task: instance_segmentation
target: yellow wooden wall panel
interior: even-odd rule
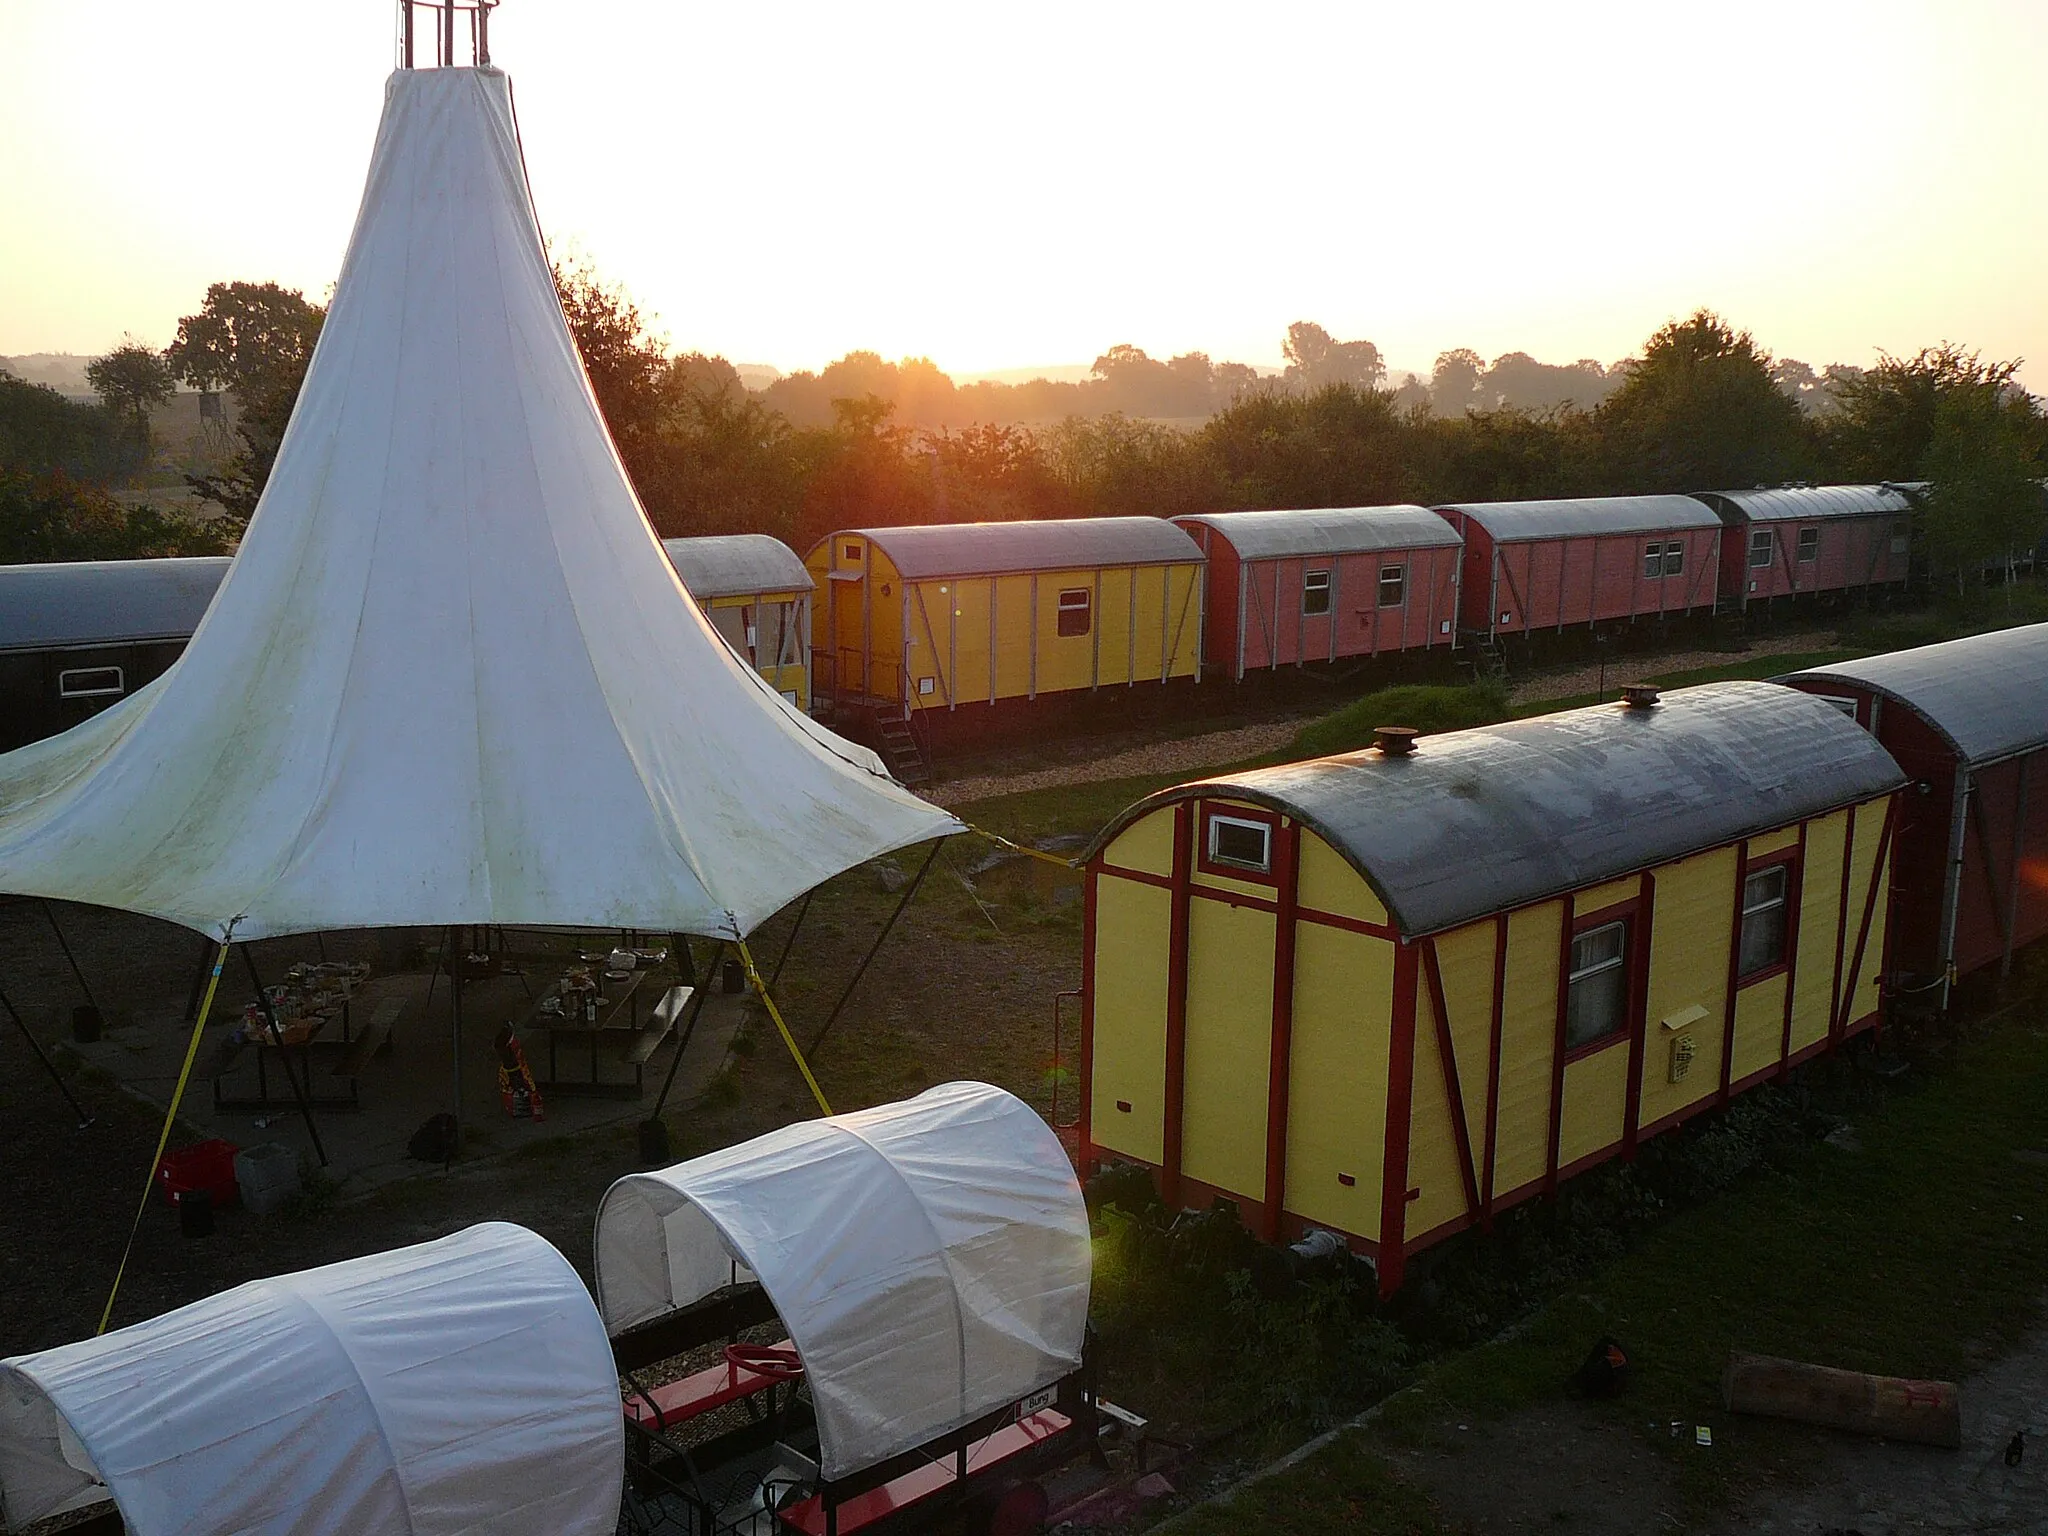
[[[1136,678],[1140,681],[1158,682],[1161,677],[1166,640],[1163,636],[1162,614],[1167,610],[1169,568],[1155,566],[1138,568],[1138,597],[1132,621],[1135,630]]]
[[[1032,578],[1028,575],[1003,575],[991,583],[997,631],[996,679],[998,698],[1024,698],[1030,694],[1032,683],[1032,649],[1035,618],[1032,600]]]
[[[1302,906],[1378,924],[1388,922],[1384,904],[1344,856],[1334,850],[1316,834],[1305,830],[1302,840],[1298,876],[1298,900]]]
[[[992,668],[988,603],[992,583],[987,577],[973,577],[942,584],[950,589],[941,601],[950,600],[951,610],[953,664],[950,679],[957,702],[962,705],[988,702],[991,696]],[[934,623],[947,622],[935,613]]]
[[[1841,899],[1841,866],[1850,814],[1846,809],[1809,822],[1803,865],[1791,1048],[1795,1053],[1828,1037],[1835,982],[1834,965]]]
[[[1379,1236],[1394,949],[1388,940],[1306,923],[1297,929],[1293,1027],[1290,1057],[1285,1208],[1311,1222],[1372,1239]]]
[[[1551,1067],[1556,1035],[1556,991],[1563,904],[1554,902],[1515,912],[1510,920],[1504,1000],[1499,1145],[1496,1157],[1495,1193],[1502,1194],[1545,1174],[1549,1135]]]
[[[1575,912],[1581,916],[1589,915],[1609,907],[1634,900],[1639,893],[1639,877],[1632,875],[1577,892],[1575,899]]]
[[[1439,936],[1435,940],[1445,993],[1469,1136],[1476,1167],[1483,1161],[1487,1091],[1491,1051],[1491,1007],[1496,925],[1489,918]]]
[[[908,692],[913,708],[945,709],[952,680],[949,671],[949,644],[950,582],[924,581],[908,583],[908,640],[903,651],[908,679]],[[883,612],[890,608],[893,625],[903,622],[903,605],[895,596],[881,601],[877,608],[876,644],[877,660],[889,653],[882,643]],[[927,693],[923,682],[929,678],[931,686]],[[904,591],[891,583],[892,591]]]
[[[1109,864],[1170,878],[1172,870],[1175,811],[1169,806],[1149,813],[1124,829],[1105,849],[1103,857]]]
[[[1182,1168],[1187,1176],[1238,1194],[1261,1198],[1264,1188],[1267,1091],[1272,1041],[1272,977],[1276,919],[1273,913],[1197,899],[1190,907],[1186,1019]]]
[[[1781,973],[1768,979],[1743,987],[1738,990],[1730,1080],[1734,1082],[1778,1063],[1782,1058],[1783,1014],[1787,978]]]
[[[1154,886],[1103,875],[1097,886],[1093,965],[1094,983],[1091,1077],[1091,1139],[1099,1146],[1155,1165],[1162,1161],[1170,907],[1170,893]],[[1118,1100],[1132,1105],[1129,1113],[1118,1111]]]
[[[1426,983],[1419,985],[1410,1111],[1408,1180],[1409,1190],[1418,1192],[1406,1211],[1406,1232],[1411,1236],[1426,1232],[1466,1212],[1467,1205],[1444,1064],[1439,1044],[1434,1003]]]
[[[1855,966],[1857,941],[1873,880],[1882,882],[1887,871],[1876,868],[1888,804],[1882,800],[1856,807],[1849,912],[1843,959],[1843,986],[1850,989],[1852,967],[1855,973],[1852,999],[1845,1010],[1845,1023],[1854,1023],[1878,1008],[1887,904],[1884,891],[1880,888],[1860,967]]]
[[[1169,615],[1167,629],[1167,643],[1171,653],[1170,677],[1194,677],[1199,669],[1202,638],[1202,579],[1204,567],[1199,565],[1183,565],[1168,568]]]
[[[1092,600],[1097,572],[1089,569],[1039,572],[1037,579],[1038,596],[1037,611],[1038,656],[1037,691],[1041,694],[1058,690],[1085,689],[1090,685],[1094,648],[1093,623],[1098,619]],[[1091,633],[1062,637],[1058,632],[1058,601],[1061,591],[1079,589],[1091,592]]]
[[[1132,669],[1133,623],[1131,568],[1112,568],[1101,571],[1099,579],[1099,598],[1094,621],[1100,630],[1099,663],[1099,686],[1124,685],[1130,678]]]
[[[1724,1029],[1727,976],[1737,851],[1726,847],[1655,870],[1654,930],[1646,997],[1646,1022],[1639,1124],[1651,1125],[1718,1093]],[[1671,1082],[1673,1044],[1681,1035],[1691,1040],[1691,1061],[1681,1082]],[[1664,1027],[1666,1020],[1681,1021],[1676,1029]],[[1694,1009],[1702,1010],[1698,1018],[1687,1019]]]
[[[1799,840],[1799,827],[1795,825],[1747,840],[1750,860],[1754,861],[1774,853],[1796,846]]]
[[[1625,1120],[1629,1049],[1625,1040],[1567,1063],[1564,1076],[1562,1124],[1559,1141],[1559,1164],[1561,1168],[1617,1145],[1622,1138]]]

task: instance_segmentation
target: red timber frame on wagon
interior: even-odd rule
[[[1084,912],[1082,1170],[1129,1161],[1150,1167],[1169,1206],[1191,1209],[1226,1199],[1262,1239],[1287,1242],[1324,1228],[1375,1262],[1382,1292],[1400,1287],[1408,1257],[1559,1183],[1876,1025],[1898,769],[1836,714],[1763,684],[1687,690],[1651,710],[1599,709],[1425,740],[1411,757],[1373,751],[1162,791],[1117,819],[1089,852]],[[1707,775],[1725,778],[1726,804],[1704,805],[1697,777],[1676,797],[1693,803],[1658,826],[1655,807],[1638,806],[1643,857],[1624,869],[1592,862],[1600,828],[1536,823],[1492,865],[1477,842],[1489,818],[1388,839],[1373,829],[1429,815],[1461,784],[1532,769],[1524,813],[1562,787],[1528,749],[1567,760],[1571,741],[1657,753],[1640,714],[1689,715],[1678,733],[1694,746],[1740,728],[1745,710],[1759,710],[1758,753],[1738,749]],[[1624,956],[1613,1029],[1572,1041],[1575,944],[1619,925]],[[1216,819],[1265,829],[1267,868],[1254,871],[1210,858]],[[1744,968],[1757,891],[1774,892],[1777,954]],[[1800,783],[1774,782],[1787,722],[1812,730]],[[1611,825],[1631,791],[1608,785],[1596,820]],[[1520,867],[1547,842],[1562,852],[1549,871]],[[1447,859],[1468,867],[1434,881]]]

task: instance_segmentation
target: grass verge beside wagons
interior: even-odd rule
[[[1772,684],[1730,683],[1443,735],[1179,786],[1146,798],[1110,824],[1087,854],[1083,993],[1084,1166],[1124,1160],[1151,1167],[1169,1205],[1191,1208],[1224,1197],[1269,1241],[1327,1228],[1375,1262],[1383,1293],[1400,1286],[1406,1256],[1530,1196],[1875,1024],[1887,937],[1886,886],[1900,769],[1874,740],[1829,703]]]

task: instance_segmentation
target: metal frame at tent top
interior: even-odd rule
[[[416,67],[416,35],[415,12],[420,9],[438,13],[432,22],[436,67],[454,67],[457,63],[457,12],[468,12],[471,54],[474,65],[482,67],[490,64],[488,34],[489,14],[501,0],[399,0],[399,65],[407,70]]]

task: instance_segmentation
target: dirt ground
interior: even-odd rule
[[[1963,1447],[1959,1452],[1865,1440],[1787,1425],[1778,1427],[1796,1476],[1740,1490],[1732,1509],[1698,1529],[1716,1536],[1919,1536],[1963,1532],[2000,1536],[2048,1532],[2048,1440],[2029,1446],[2017,1468],[2005,1465],[2004,1452],[2014,1430],[2048,1432],[2048,1329],[2041,1329],[2018,1350],[1962,1384]],[[1682,1528],[1681,1457],[1712,1458],[1716,1450],[1693,1443],[1694,1425],[1683,1425],[1671,1448],[1654,1448],[1632,1431],[1596,1417],[1570,1400],[1532,1406],[1499,1421],[1440,1425],[1420,1443],[1375,1444],[1400,1474],[1432,1497],[1448,1527],[1467,1536],[1544,1530],[1596,1536],[1631,1536]]]

